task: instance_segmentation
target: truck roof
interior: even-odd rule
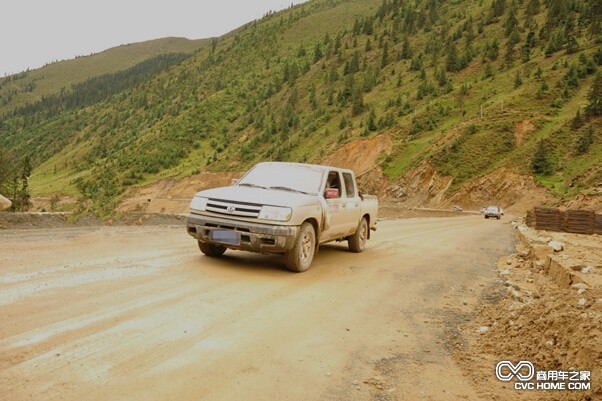
[[[306,163],[288,162],[261,162],[257,164],[265,164],[284,165],[288,165],[301,166],[313,168],[323,170],[336,170],[353,173],[353,170],[339,167],[323,165],[311,164]]]

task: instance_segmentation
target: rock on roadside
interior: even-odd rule
[[[12,206],[12,202],[11,201],[0,194],[0,211],[7,209]]]

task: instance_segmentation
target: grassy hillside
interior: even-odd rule
[[[0,114],[29,103],[34,103],[44,97],[58,92],[73,85],[84,81],[90,78],[127,69],[143,61],[162,54],[175,53],[191,53],[210,44],[210,39],[192,40],[181,38],[164,38],[143,42],[124,45],[95,54],[49,64],[41,68],[16,74],[9,77],[0,78]]]
[[[0,145],[29,157],[35,167],[30,186],[35,193],[81,193],[106,214],[127,186],[156,181],[162,177],[187,175],[203,170],[241,170],[260,160],[290,160],[316,162],[348,141],[388,133],[394,140],[393,152],[383,159],[381,167],[392,180],[403,175],[424,160],[430,160],[440,174],[454,175],[452,190],[503,165],[521,173],[534,174],[560,197],[569,197],[602,181],[602,139],[600,116],[588,98],[602,59],[599,4],[596,0],[546,1],[463,0],[450,1],[315,0],[263,18],[226,36],[186,60],[133,87],[94,104],[52,115],[41,111],[31,115],[19,114],[0,120]]]

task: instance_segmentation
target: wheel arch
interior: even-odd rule
[[[319,223],[317,219],[313,217],[312,217],[305,219],[302,224],[307,222],[313,226],[316,239],[316,248],[318,248],[321,231],[320,232],[320,227]]]
[[[371,217],[369,213],[366,213],[361,217],[366,219],[368,226],[368,234],[367,238],[370,239],[371,232],[370,227]]]

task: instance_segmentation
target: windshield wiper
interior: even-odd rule
[[[302,190],[297,190],[292,188],[281,186],[273,186],[268,189],[279,190],[287,191],[309,195],[311,195],[307,192],[301,191]]]
[[[250,183],[240,183],[239,186],[244,186],[256,188],[267,189],[267,188],[262,186]]]

